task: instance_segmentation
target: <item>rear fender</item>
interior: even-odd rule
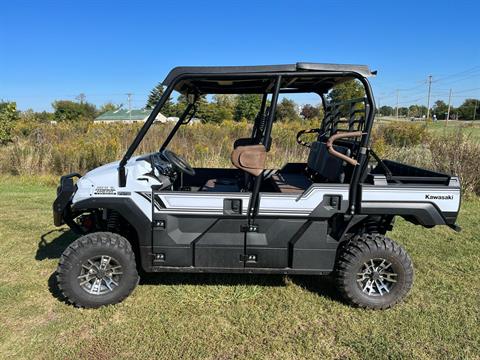
[[[438,225],[447,225],[455,223],[456,216],[450,216],[450,218],[446,218],[444,213],[442,213],[434,203],[426,202],[362,202],[360,212],[361,214],[370,215],[389,215],[400,216],[407,220],[407,221],[427,227],[432,227]]]

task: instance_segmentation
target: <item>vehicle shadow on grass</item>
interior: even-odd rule
[[[37,250],[35,257],[36,260],[41,261],[47,259],[59,259],[61,255],[68,245],[74,241],[79,236],[72,231],[67,229],[56,229],[46,232],[45,234],[41,235]],[[53,239],[49,241],[48,238],[50,238],[53,237]]]
[[[270,287],[285,287],[290,282],[322,297],[341,302],[341,299],[336,290],[334,282],[330,276],[284,275],[250,274],[177,273],[145,273],[140,271],[141,279],[139,285],[203,285],[207,286],[214,285],[232,286],[247,285],[252,285]],[[70,230],[66,229],[60,229],[58,230],[52,230],[42,235],[40,239],[35,257],[36,260],[41,261],[47,259],[59,259],[64,250],[79,236]],[[50,293],[61,302],[68,303],[58,287],[56,276],[56,270],[50,276],[48,280],[48,285]]]
[[[80,236],[68,229],[54,229],[41,235],[35,257],[35,260],[40,261],[48,259],[59,259],[63,252],[73,241]],[[68,303],[66,299],[61,292],[58,286],[56,276],[56,270],[48,277],[48,288],[53,297],[64,303]]]

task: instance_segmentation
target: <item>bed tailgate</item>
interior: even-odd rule
[[[458,178],[452,177],[448,185],[401,184],[369,185],[361,185],[361,194],[360,213],[364,214],[395,215],[399,215],[412,222],[426,226],[443,225],[454,225],[459,211],[461,199],[461,192]]]

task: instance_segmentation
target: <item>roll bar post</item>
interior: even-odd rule
[[[126,187],[126,179],[125,166],[126,164],[133,154],[154,122],[161,109],[166,102],[169,98],[173,90],[174,83],[168,87],[152,111],[142,127],[127,150],[125,154],[121,160],[119,164],[118,170],[119,178],[119,187]]]
[[[271,133],[273,122],[275,118],[278,98],[279,96],[282,77],[281,75],[278,75],[275,83],[270,106],[269,116],[264,134],[264,144],[268,152],[271,146]]]

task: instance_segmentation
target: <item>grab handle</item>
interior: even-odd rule
[[[333,135],[327,140],[326,144],[328,151],[331,155],[341,159],[346,162],[354,166],[358,164],[357,160],[354,159],[350,157],[335,150],[333,146],[334,142],[339,139],[344,138],[358,137],[363,135],[364,133],[360,131],[359,131],[354,132],[338,133]]]

